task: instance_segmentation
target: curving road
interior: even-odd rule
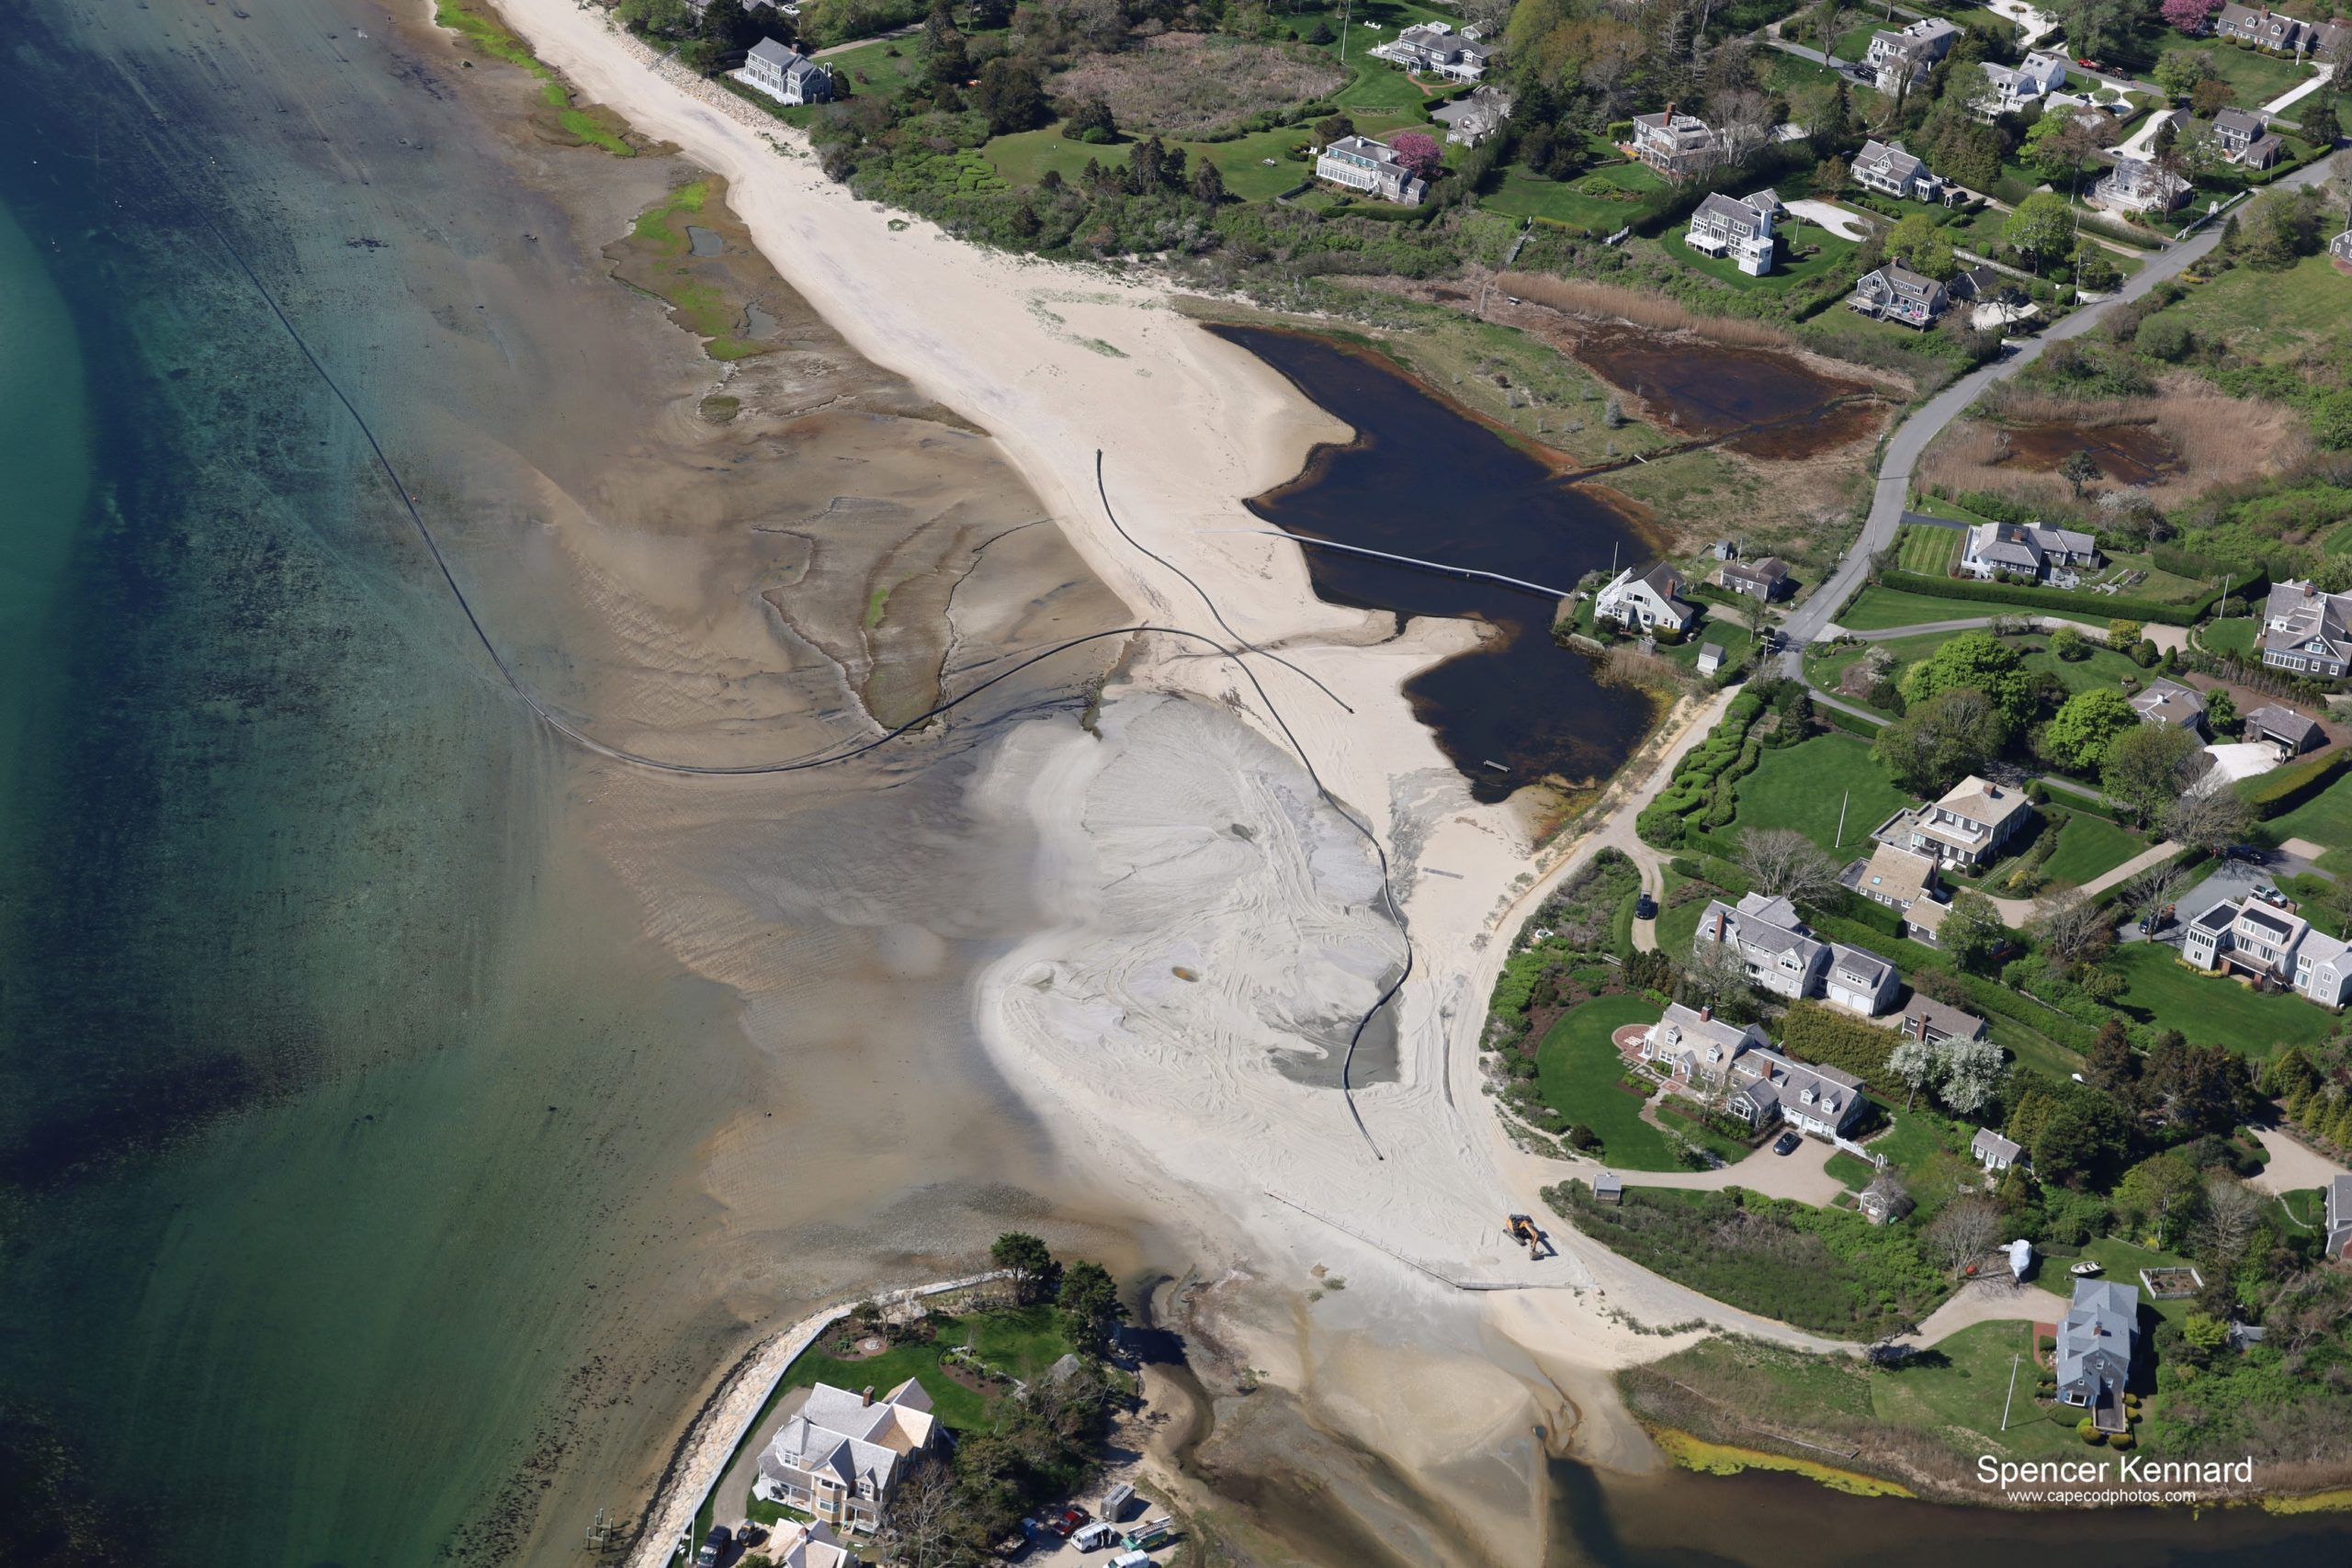
[[[1955,380],[1906,419],[1891,435],[1879,468],[1871,509],[1859,538],[1837,570],[1783,624],[1788,645],[1781,658],[1785,673],[1801,680],[1803,646],[1820,638],[1848,598],[1862,584],[1873,555],[1893,544],[1905,506],[1914,468],[1928,444],[1990,386],[2017,373],[2040,356],[2050,343],[2078,337],[2098,325],[2109,307],[2137,299],[2209,254],[2218,245],[2222,226],[2217,224],[2153,257],[2115,296],[2075,311],[2033,339],[2009,346],[1999,358]],[[2272,188],[2300,188],[2324,180],[2337,160],[2331,154],[2276,182]]]

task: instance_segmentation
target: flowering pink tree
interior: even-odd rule
[[[1434,180],[1442,166],[1442,155],[1438,143],[1430,134],[1415,131],[1405,131],[1392,136],[1388,142],[1391,151],[1411,173],[1426,180]]]
[[[2194,36],[2202,34],[2206,29],[2211,17],[2221,9],[2222,0],[2162,0],[2161,12],[2165,21],[2185,34]]]

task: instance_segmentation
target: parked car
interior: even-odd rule
[[[1057,1537],[1067,1540],[1078,1529],[1089,1522],[1090,1517],[1083,1508],[1072,1505],[1048,1518],[1047,1527]]]
[[[695,1568],[717,1568],[724,1561],[732,1543],[732,1535],[728,1527],[715,1524],[695,1559]]]
[[[1637,919],[1654,919],[1657,912],[1657,903],[1650,894],[1645,891],[1639,894],[1634,908],[1634,915]]]
[[[1774,1150],[1777,1155],[1784,1156],[1792,1153],[1802,1145],[1802,1138],[1794,1130],[1783,1133],[1774,1145]]]

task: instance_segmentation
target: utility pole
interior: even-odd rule
[[[1842,798],[1835,847],[1842,849],[1843,828],[1850,800],[1850,788],[1848,787]]]
[[[2004,1411],[2000,1431],[2006,1431],[2014,1394],[2014,1386],[2021,1358],[2020,1354],[2013,1352],[2013,1361],[2012,1373],[2005,1401]]]
[[[1343,0],[1343,12],[1340,37],[1340,61],[1344,67],[1346,62],[1347,53],[1348,31],[1351,22],[1351,0]]]

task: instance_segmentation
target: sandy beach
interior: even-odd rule
[[[574,0],[506,0],[508,19],[584,93],[729,180],[731,203],[776,269],[861,353],[991,433],[1099,578],[1141,619],[1223,637],[1193,590],[1131,547],[1105,520],[1092,481],[1098,447],[1125,529],[1198,581],[1236,630],[1310,671],[1330,694],[1264,657],[1251,665],[1323,784],[1382,838],[1415,950],[1415,975],[1359,1058],[1354,1117],[1337,1088],[1337,1049],[1405,956],[1369,847],[1324,799],[1233,664],[1171,639],[1148,639],[1104,698],[1099,739],[1063,724],[1021,727],[988,760],[974,807],[1037,841],[1032,893],[1056,921],[990,968],[974,1005],[998,1064],[1065,1157],[1234,1280],[1222,1326],[1273,1382],[1308,1395],[1319,1418],[1436,1487],[1433,1468],[1502,1450],[1471,1435],[1557,1424],[1566,1382],[1672,1346],[1611,1316],[1612,1303],[1654,1325],[1693,1318],[1699,1300],[1561,1237],[1562,1256],[1533,1264],[1504,1234],[1510,1211],[1539,1211],[1539,1168],[1509,1146],[1479,1091],[1476,1042],[1510,929],[1589,845],[1555,845],[1542,859],[1512,806],[1479,807],[1406,705],[1402,682],[1476,634],[1463,622],[1416,622],[1397,637],[1388,617],[1320,604],[1295,546],[1204,530],[1250,525],[1242,500],[1293,477],[1313,444],[1347,434],[1266,367],[1174,313],[1160,283],[986,253],[857,199],[825,179],[788,130],[659,63]],[[1470,1488],[1496,1501],[1467,1523],[1492,1556],[1524,1561],[1542,1525],[1532,1476]],[[1621,1464],[1647,1463],[1645,1446],[1620,1427],[1587,1434],[1586,1450]],[[1303,1312],[1317,1268],[1346,1283]],[[1588,1378],[1580,1419],[1603,1415]]]

